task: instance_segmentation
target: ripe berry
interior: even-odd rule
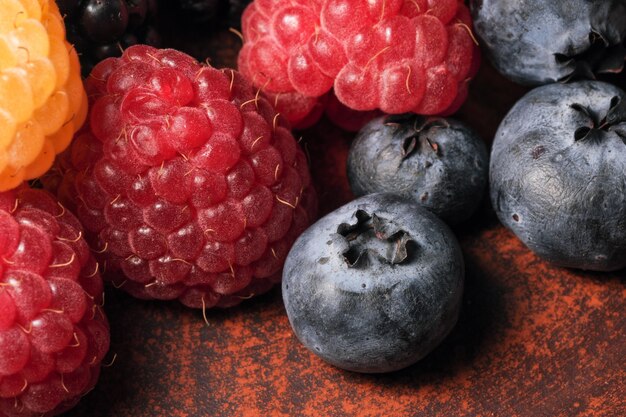
[[[49,169],[56,155],[67,147],[74,133],[82,124],[87,114],[87,101],[80,77],[79,64],[76,53],[66,41],[63,21],[54,2],[43,1],[39,2],[8,0],[0,0],[0,192],[16,187],[25,180],[39,177]]]
[[[347,166],[348,177],[352,191],[358,196],[379,192],[395,192],[414,199],[419,204],[436,214],[449,225],[457,224],[469,218],[481,203],[483,193],[486,188],[488,173],[488,154],[483,141],[468,127],[459,121],[435,117],[428,118],[412,114],[380,117],[367,124],[352,143],[348,157]]]
[[[83,73],[86,77],[96,63],[108,57],[115,57],[121,55],[123,49],[138,43],[158,45],[160,41],[155,25],[156,15],[156,0],[58,0],[59,8],[64,15],[68,31],[68,40],[74,44],[80,55]]]
[[[282,287],[286,310],[295,335],[309,350],[335,366],[353,371],[375,373],[395,371],[415,363],[438,345],[454,326],[458,318],[463,288],[464,268],[461,250],[452,232],[436,216],[419,206],[415,201],[392,194],[372,194],[353,201],[322,218],[305,231],[295,243],[286,260]]]
[[[605,271],[616,270],[626,267],[626,129],[626,93],[611,84],[594,81],[583,81],[570,84],[552,84],[534,89],[517,102],[501,123],[493,143],[490,171],[490,189],[492,203],[502,223],[514,232],[533,252],[555,264],[576,268]]]
[[[276,102],[277,109],[296,126],[312,113],[324,95],[333,94],[347,107],[360,111],[381,110],[387,113],[413,112],[427,115],[454,112],[462,103],[467,93],[467,81],[473,76],[478,64],[478,50],[471,35],[471,21],[467,7],[459,0],[376,0],[372,1],[352,0],[329,0],[314,2],[299,0],[281,0],[265,1],[257,0],[246,9],[242,18],[242,28],[245,42],[239,56],[239,69]]]
[[[114,283],[140,298],[177,299],[192,307],[228,306],[266,290],[279,280],[283,261],[291,244],[313,217],[315,201],[306,159],[282,119],[263,96],[258,94],[240,74],[230,69],[220,70],[201,65],[183,53],[168,49],[161,50],[146,46],[135,46],[127,49],[121,58],[110,58],[97,65],[86,82],[92,102],[88,127],[81,132],[59,168],[66,173],[58,191],[74,207],[95,247],[103,252],[100,257],[110,271],[124,272],[111,275]]]
[[[499,71],[512,80],[521,84],[536,85],[578,78],[595,78],[595,74],[619,72],[623,69],[626,55],[626,1],[557,0],[553,1],[535,0],[516,1],[500,0],[475,0],[471,2],[476,31],[488,56]]]
[[[30,189],[24,185],[16,189],[0,193],[0,416],[51,416],[59,414],[74,406],[80,398],[93,388],[99,376],[101,362],[109,347],[109,330],[107,321],[100,306],[103,302],[103,289],[98,267],[83,237],[82,227],[76,218],[45,191]]]

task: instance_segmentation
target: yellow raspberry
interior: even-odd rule
[[[68,146],[74,133],[81,127],[87,115],[87,99],[80,76],[80,66],[76,52],[66,39],[64,23],[54,0],[0,0],[0,192],[14,188],[24,181],[38,177],[47,171],[54,161],[54,157]]]

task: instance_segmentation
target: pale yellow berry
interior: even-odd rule
[[[50,0],[0,0],[0,192],[16,186],[26,180],[40,176],[52,165],[55,155],[63,151],[69,144],[73,135],[81,126],[87,116],[87,99],[80,75],[80,66],[77,54],[65,38],[66,33],[62,18],[55,2]]]

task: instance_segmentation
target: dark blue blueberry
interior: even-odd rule
[[[352,144],[348,157],[347,172],[352,192],[358,196],[379,192],[395,192],[412,198],[451,225],[457,224],[469,218],[480,204],[487,183],[488,169],[488,155],[485,144],[471,129],[456,120],[433,117],[429,118],[412,114],[381,117],[370,122],[361,130]]]
[[[291,249],[284,266],[282,289],[287,314],[296,336],[312,352],[334,365],[351,371],[377,373],[394,371],[415,363],[440,343],[457,321],[463,288],[464,272],[462,253],[454,235],[442,221],[410,199],[392,194],[374,194],[357,199],[322,218],[302,234]]]
[[[626,93],[611,84],[595,81],[585,81],[569,84],[554,84],[536,88],[518,101],[501,123],[493,144],[490,171],[491,200],[500,220],[510,229],[535,253],[553,263],[568,267],[604,271],[616,270],[626,267]]]
[[[620,72],[624,65],[626,32],[626,0],[526,0],[522,1],[500,0],[472,0],[471,6],[476,32],[481,41],[481,45],[497,69],[510,79],[521,84],[536,85],[578,78],[595,78],[594,74],[606,72]]]

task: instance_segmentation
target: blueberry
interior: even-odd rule
[[[624,45],[626,38],[626,0],[527,0],[521,1],[499,0],[472,0],[471,5],[475,29],[483,48],[496,68],[510,79],[521,84],[536,85],[578,78],[594,78],[594,74],[606,72],[619,72],[623,68],[626,49]]]
[[[510,229],[535,253],[553,263],[568,267],[604,271],[616,270],[626,267],[626,93],[615,86],[597,81],[583,81],[570,84],[554,84],[536,88],[518,101],[501,123],[493,143],[490,170],[491,200],[500,220]]]
[[[484,142],[469,128],[456,120],[433,117],[429,118],[412,114],[375,118],[363,128],[353,142],[348,155],[347,172],[352,192],[358,196],[379,192],[395,192],[412,198],[451,225],[457,224],[469,218],[480,204],[487,183],[488,169],[488,154]]]
[[[282,291],[289,320],[298,339],[314,353],[335,366],[352,371],[372,373],[390,372],[411,365],[423,357],[442,341],[457,321],[463,288],[464,270],[462,253],[454,235],[442,221],[410,199],[392,194],[372,194],[353,201],[322,218],[303,233],[292,247],[284,265]]]

